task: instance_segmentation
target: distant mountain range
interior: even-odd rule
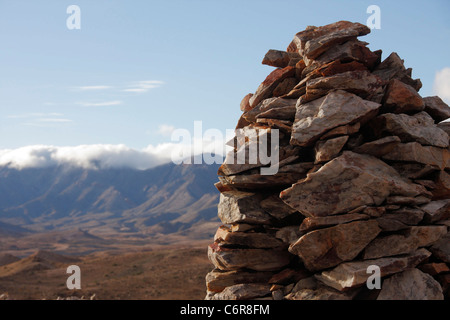
[[[129,168],[93,169],[85,169],[66,165],[42,168],[31,168],[19,170],[0,166],[0,236],[5,235],[10,236],[27,234],[36,232],[40,233],[78,229],[96,236],[150,234],[190,234],[193,238],[207,238],[214,229],[210,226],[218,224],[217,209],[219,194],[214,185],[217,180],[217,172],[219,165],[177,165],[170,163],[147,170],[138,170]]]

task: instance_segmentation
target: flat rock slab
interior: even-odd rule
[[[384,103],[383,108],[386,112],[399,113],[413,113],[423,111],[425,107],[425,105],[421,97],[414,88],[407,84],[397,79],[394,79],[389,82],[384,99]]]
[[[367,47],[368,43],[353,39],[332,47],[318,57],[312,60],[313,59],[304,58],[306,66],[302,72],[302,76],[306,76],[328,63],[336,61],[346,62],[353,61],[360,63],[370,70],[371,70],[379,63],[381,56],[375,52],[373,52]]]
[[[269,224],[273,218],[261,208],[260,203],[263,199],[260,195],[254,193],[234,191],[221,192],[218,208],[218,216],[224,224],[239,223]]]
[[[288,168],[282,167],[277,174],[271,175],[261,175],[258,168],[258,172],[247,172],[244,174],[233,175],[229,176],[219,177],[220,182],[225,186],[235,187],[237,188],[249,190],[282,187],[286,187],[295,183],[301,179],[305,177],[306,173],[302,173],[299,171],[287,172]],[[295,169],[302,169],[298,166],[285,166]]]
[[[401,142],[400,138],[393,136],[389,136],[377,140],[365,143],[359,146],[351,151],[362,154],[368,154],[380,158],[384,155],[390,152]]]
[[[384,81],[378,77],[365,70],[361,71],[350,71],[333,75],[332,76],[316,78],[308,81],[306,84],[306,95],[301,98],[303,103],[305,103],[319,98],[325,95],[332,90],[344,90],[348,92],[353,93],[361,97],[361,98],[374,101],[378,95],[380,102],[383,94]]]
[[[215,243],[208,246],[208,258],[215,267],[221,270],[231,270],[248,269],[258,271],[277,271],[289,264],[293,255],[289,254],[286,250],[276,249],[244,249],[238,248],[231,249],[222,247]]]
[[[373,74],[378,76],[384,80],[389,81],[393,79],[397,79],[412,87],[418,92],[422,86],[420,79],[415,79],[415,80],[411,78],[411,69],[406,69],[404,65],[404,61],[399,57],[397,53],[393,52],[383,61],[374,69]]]
[[[315,230],[304,235],[296,242],[289,247],[289,252],[298,255],[304,263],[306,268],[312,271],[321,270],[335,266],[344,261],[348,261],[354,259],[378,234],[381,230],[378,226],[377,222],[373,220],[367,221],[357,221],[339,225],[323,229]]]
[[[416,268],[412,268],[396,274],[384,281],[379,295],[378,296],[377,300],[443,300],[444,298],[440,284],[430,275],[423,272]]]
[[[304,232],[308,232],[317,229],[346,223],[359,220],[366,220],[370,218],[369,215],[358,213],[351,213],[353,214],[348,214],[332,216],[320,217],[309,217],[305,218],[300,226],[300,231]]]
[[[331,47],[337,44],[342,43],[351,39],[356,39],[356,37],[365,35],[370,33],[370,29],[365,25],[358,23],[354,23],[347,21],[341,21],[321,27],[309,27],[305,30],[296,34],[293,40],[293,42],[296,46],[301,56],[312,59],[317,57]]]
[[[383,277],[403,271],[409,268],[413,268],[421,262],[428,258],[431,254],[427,249],[420,249],[413,253],[408,255],[392,257],[350,262],[344,262],[332,270],[324,271],[319,275],[315,276],[322,282],[340,291],[344,291],[350,288],[361,286],[367,282],[367,280],[372,274],[367,272],[369,266],[378,266],[380,269],[380,276]]]
[[[352,300],[353,295],[348,293],[340,292],[331,288],[323,286],[318,288],[312,289],[307,288],[305,289],[301,289],[289,296],[289,300],[327,300],[325,301],[332,300]]]
[[[207,290],[213,292],[221,292],[227,287],[237,284],[252,283],[267,283],[269,279],[273,276],[273,272],[254,272],[238,270],[227,271],[223,271],[216,269],[206,274],[206,280]]]
[[[371,259],[409,253],[412,252],[421,247],[429,246],[444,236],[447,232],[447,226],[415,226],[409,228],[402,234],[391,235],[375,239],[365,248],[363,256],[364,259]]]
[[[435,125],[434,121],[429,114],[425,112],[421,112],[411,116],[404,114],[397,114],[389,113],[381,115],[370,122],[376,135],[381,136],[388,134],[399,137],[403,143],[410,142],[417,142],[423,145],[427,145],[445,148],[449,147],[449,137],[447,133]]]
[[[283,68],[289,66],[291,59],[300,59],[300,55],[297,53],[283,51],[270,49],[265,55],[262,61],[262,64],[271,66],[279,68]]]
[[[214,239],[214,241],[220,245],[231,246],[235,246],[237,245],[242,247],[257,248],[274,248],[281,247],[285,246],[282,241],[267,233],[253,232],[233,232],[228,228],[224,226],[220,226],[216,232]]]
[[[275,194],[264,199],[260,204],[262,209],[263,209],[272,216],[280,220],[285,218],[297,212],[296,210],[287,205],[281,200],[277,194]]]
[[[324,97],[304,104],[296,104],[297,110],[293,126],[290,144],[294,145],[303,146],[310,146],[326,132],[337,127],[358,122],[365,122],[376,116],[381,104],[365,100],[353,94],[340,90],[331,92]]]
[[[431,97],[427,97],[423,98],[423,100],[425,104],[425,110],[436,122],[440,122],[446,120],[450,117],[450,107],[444,102],[443,102],[441,98],[437,96],[433,96]]]
[[[326,140],[321,140],[316,143],[315,150],[315,163],[327,162],[339,155],[342,149],[348,140],[349,136],[343,136],[339,137],[333,138]]]
[[[450,175],[446,172],[444,171],[440,171],[437,176],[436,181],[435,179],[436,186],[434,190],[432,191],[433,195],[433,200],[439,200],[450,199]]]
[[[281,113],[285,114],[287,112],[292,118],[292,112],[295,116],[296,109],[295,106],[298,101],[294,99],[290,99],[279,97],[274,97],[272,98],[266,99],[249,111],[244,113],[243,116],[247,121],[252,122],[256,122],[257,117],[264,115],[271,115],[264,117],[274,118],[278,118],[273,114],[277,114]]]
[[[447,199],[443,200],[439,200],[430,202],[427,204],[423,206],[421,206],[421,211],[422,209],[425,213],[425,221],[429,223],[433,223],[437,222],[441,220],[445,220],[450,218],[450,199]]]
[[[414,226],[420,223],[424,217],[425,211],[415,208],[410,208],[406,207],[397,210],[391,211],[383,215],[377,219],[378,224],[383,231],[395,231],[409,228],[409,226]]]
[[[280,198],[286,203],[308,217],[318,217],[345,213],[364,205],[380,205],[391,195],[417,196],[427,191],[424,187],[405,180],[392,168],[382,161],[372,156],[357,154],[346,150],[342,155],[327,163],[316,172],[308,174],[306,179],[302,180],[280,193]]]
[[[443,261],[447,263],[450,263],[450,232],[443,237],[435,243],[433,245],[430,249],[434,256]]]
[[[286,67],[281,69],[277,69],[271,72],[266,78],[260,85],[253,96],[249,100],[250,109],[256,106],[262,101],[272,96],[274,90],[284,79],[289,78],[295,76],[295,68],[291,66]]]
[[[442,170],[446,169],[450,169],[450,150],[431,146],[423,146],[416,142],[410,142],[408,143],[403,143],[399,144],[390,152],[383,156],[383,159],[395,161],[406,162],[415,162],[433,167]]]
[[[245,284],[238,284],[230,286],[226,288],[221,292],[216,294],[211,297],[211,300],[246,300],[264,297],[270,294],[270,284],[258,283],[247,283]]]

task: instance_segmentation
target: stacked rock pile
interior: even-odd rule
[[[215,268],[206,277],[209,299],[448,299],[450,279],[450,174],[449,124],[443,121],[450,118],[450,108],[438,97],[422,98],[418,92],[422,85],[395,52],[382,61],[381,50],[372,52],[358,37],[369,33],[370,29],[361,24],[341,21],[321,27],[310,27],[296,34],[286,51],[269,50],[263,60],[263,64],[275,67],[254,93],[244,97],[241,104],[242,115],[236,129],[240,132],[253,132],[257,140],[237,136],[233,142],[235,147],[219,170],[219,182],[215,185],[221,193],[218,215],[222,222],[208,251],[208,255]],[[275,129],[279,132],[277,173],[269,175],[261,174],[262,161],[235,163],[238,155],[250,150],[258,140],[274,135]]]

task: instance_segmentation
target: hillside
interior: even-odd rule
[[[109,237],[116,234],[125,237],[133,237],[137,234],[143,235],[170,234],[178,233],[196,238],[205,238],[211,234],[209,225],[215,224],[218,220],[216,215],[217,211],[218,193],[214,186],[218,165],[175,165],[170,163],[152,169],[142,170],[123,168],[100,169],[96,170],[65,166],[58,166],[42,168],[31,168],[19,170],[4,167],[0,168],[0,234],[7,236],[22,236],[27,233],[46,233],[54,231],[87,230],[92,236]],[[196,226],[197,234],[191,227]]]
[[[206,243],[198,247],[180,247],[168,246],[161,249],[113,255],[103,252],[80,257],[76,263],[81,269],[81,290],[74,291],[66,289],[66,267],[74,262],[73,258],[49,252],[37,252],[16,262],[0,267],[0,296],[4,294],[13,300],[33,299],[31,300],[64,298],[70,296],[83,297],[88,299],[94,295],[96,299],[107,300],[115,299],[172,300],[180,299],[199,300],[203,299],[206,293],[206,287],[204,281],[206,272],[211,266],[206,254]]]

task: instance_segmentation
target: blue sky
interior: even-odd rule
[[[409,1],[287,1],[271,1],[257,0],[236,1],[192,0],[186,1],[64,0],[0,0],[0,149],[12,149],[33,145],[71,146],[100,144],[114,145],[121,144],[138,150],[170,141],[170,133],[173,128],[193,129],[194,120],[203,120],[203,128],[233,129],[240,115],[239,104],[243,96],[254,91],[272,69],[260,63],[268,49],[285,50],[295,34],[309,25],[323,25],[341,20],[365,23],[369,15],[365,10],[373,3],[381,8],[381,29],[359,39],[369,42],[372,50],[383,49],[383,58],[395,51],[413,69],[413,78],[421,78],[423,86],[420,92],[422,96],[434,95],[433,86],[436,73],[450,67],[450,4],[449,0]],[[69,30],[66,26],[66,8],[73,3],[81,8],[81,30]]]

